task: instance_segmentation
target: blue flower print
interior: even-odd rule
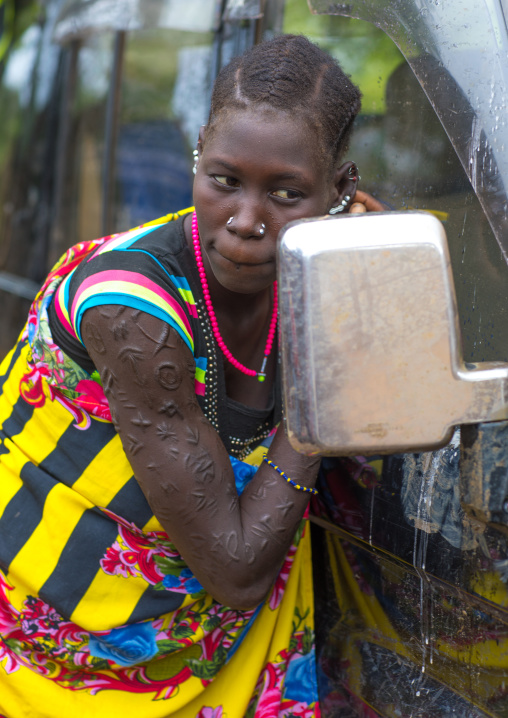
[[[229,456],[234,473],[236,488],[239,495],[240,495],[257,471],[257,467],[243,462],[231,456]]]
[[[164,586],[169,589],[179,589],[183,588],[188,594],[194,594],[203,590],[203,588],[197,579],[195,578],[190,569],[184,568],[178,576],[172,575],[170,574],[165,576],[162,582]]]
[[[313,648],[310,652],[305,655],[297,657],[290,661],[285,679],[284,690],[284,699],[292,700],[310,704],[318,700],[315,671],[315,653]]]
[[[97,636],[90,633],[89,644],[90,655],[110,660],[121,666],[132,666],[151,659],[159,651],[155,640],[156,634],[155,630],[150,623],[139,623],[111,630],[109,634]]]

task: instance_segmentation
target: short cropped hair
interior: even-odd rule
[[[331,164],[335,165],[347,149],[354,120],[361,107],[361,93],[335,59],[303,36],[283,35],[254,46],[240,56],[236,57],[220,71],[213,89],[210,113],[205,137],[212,132],[219,119],[232,111],[261,105],[305,118],[315,130],[324,156],[328,156]]]

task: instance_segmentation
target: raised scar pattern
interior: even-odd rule
[[[103,369],[101,377],[104,392],[110,394],[114,397],[114,385],[117,380],[117,378],[113,371],[106,366]]]
[[[199,442],[199,433],[198,429],[193,429],[192,427],[188,426],[186,428],[186,438],[188,443],[192,445],[197,445]]]
[[[168,343],[168,340],[170,336],[170,328],[168,324],[164,324],[162,331],[159,337],[157,338],[152,337],[143,327],[141,324],[137,323],[136,324],[145,337],[152,341],[156,346],[152,356],[156,356],[163,348],[176,349],[177,345]]]
[[[155,368],[154,373],[157,380],[160,386],[169,391],[174,391],[179,388],[182,382],[182,373],[179,367],[175,364],[171,362],[166,362]]]
[[[131,423],[136,426],[140,427],[143,431],[146,431],[152,424],[152,422],[144,417],[143,416],[141,412],[139,411],[137,416],[131,420]]]
[[[281,504],[276,505],[276,509],[280,511],[285,518],[286,518],[289,512],[294,508],[294,504],[293,502],[289,500]]]
[[[97,327],[88,321],[84,329],[84,333],[87,341],[86,343],[89,343],[94,351],[101,355],[106,354],[106,347],[103,340],[102,336]]]
[[[161,422],[163,423],[157,425],[156,430],[157,435],[163,440],[169,439],[173,441],[178,441],[177,434],[170,428],[166,422]]]
[[[130,346],[127,346],[122,348],[118,355],[119,359],[123,362],[128,362],[130,365],[134,373],[136,378],[135,380],[137,384],[142,386],[146,384],[146,380],[140,375],[139,366],[144,357],[143,351],[138,348]]]
[[[177,414],[183,419],[183,415],[178,406],[174,401],[170,400],[163,403],[157,412],[161,414],[165,413],[171,418]]]
[[[110,410],[112,422],[116,432],[120,434],[120,429],[118,415],[117,411],[114,407],[110,406]]]
[[[131,435],[127,435],[128,443],[128,449],[130,453],[134,456],[141,450],[144,448],[144,445],[138,438]]]
[[[208,496],[203,490],[197,489],[190,494],[197,500],[195,506],[196,510],[201,511],[206,510],[209,515],[213,517],[217,512],[218,508],[216,498]]]
[[[129,331],[127,322],[125,320],[121,320],[118,324],[114,325],[111,330],[115,341],[125,340],[128,337]]]
[[[197,481],[202,482],[212,480],[215,475],[215,464],[210,454],[204,450],[202,450],[198,453],[194,453],[188,454],[185,458],[185,464]]]

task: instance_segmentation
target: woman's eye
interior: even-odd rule
[[[290,200],[300,199],[301,195],[296,191],[284,189],[280,189],[271,193],[275,196],[283,199]]]
[[[235,187],[239,185],[238,180],[232,177],[228,176],[217,175],[213,175],[213,177],[219,184],[230,187]]]

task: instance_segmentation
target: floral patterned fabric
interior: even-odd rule
[[[108,404],[97,376],[87,374],[53,342],[46,312],[59,281],[105,239],[72,247],[52,272],[35,301],[18,344],[0,366],[0,686],[0,714],[14,718],[29,716],[124,716],[202,718],[313,718],[319,715],[315,672],[310,538],[305,517],[266,602],[250,611],[236,611],[220,604],[204,591],[151,511],[136,482],[112,424]],[[230,457],[239,494],[254,474],[267,447],[259,446],[243,461]]]

